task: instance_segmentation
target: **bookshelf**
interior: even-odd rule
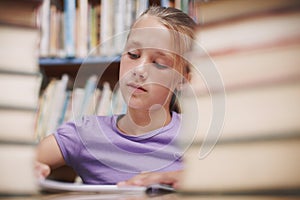
[[[63,74],[67,74],[72,82],[68,84],[68,89],[73,89],[73,83],[81,66],[89,65],[90,71],[83,76],[87,76],[98,71],[97,69],[109,66],[99,82],[99,86],[100,88],[104,81],[109,81],[110,84],[115,85],[118,79],[118,66],[120,57],[118,52],[113,52],[108,56],[103,53],[99,53],[100,49],[105,45],[99,46],[101,39],[105,39],[103,30],[100,37],[101,21],[107,23],[114,20],[112,19],[108,19],[109,11],[106,12],[106,20],[102,19],[104,9],[100,5],[105,4],[110,7],[114,6],[107,1],[83,0],[45,0],[43,5],[40,10],[40,17],[42,38],[40,44],[40,54],[39,65],[44,77],[42,88],[43,91],[52,79],[60,79]],[[80,84],[77,86],[84,87],[84,80],[79,80]],[[109,46],[108,49],[114,49],[114,46]],[[106,43],[110,44],[111,40]]]
[[[125,25],[117,20],[121,19],[115,15],[115,19],[107,19],[111,13],[106,13],[102,7],[105,5],[116,13],[118,13],[120,8],[115,5],[126,1],[121,0],[111,1],[104,0],[100,1],[90,0],[76,0],[75,14],[70,14],[74,19],[72,26],[79,27],[87,27],[88,31],[82,32],[76,28],[74,29],[79,33],[71,36],[75,38],[75,42],[80,41],[76,44],[73,44],[73,50],[74,54],[68,55],[66,48],[66,33],[62,32],[61,28],[63,25],[65,30],[69,25],[64,24],[67,20],[64,11],[66,8],[66,2],[73,2],[68,0],[45,0],[40,16],[42,37],[41,41],[40,52],[39,65],[44,77],[42,88],[43,90],[47,86],[52,78],[61,78],[62,74],[67,74],[74,80],[82,63],[89,65],[93,68],[104,67],[110,66],[105,71],[99,82],[99,88],[106,81],[110,83],[114,87],[118,80],[119,67],[121,48],[110,43],[115,39],[110,39],[102,45],[101,39],[105,40],[109,37],[113,37],[113,35],[117,35],[116,30],[108,36],[102,36],[106,32],[112,30],[101,31],[108,28],[102,26],[109,21],[108,25],[120,31],[124,31],[129,30],[130,26],[137,16],[150,5],[161,5],[170,6],[178,8],[185,8],[187,3],[194,5],[194,1],[156,0],[134,0],[126,2],[127,8],[121,12],[124,16],[120,18],[129,18]],[[90,36],[93,31],[93,36],[84,37],[86,41],[83,49],[81,38],[77,38],[88,32]],[[85,15],[85,20],[89,20],[86,25],[75,17]],[[109,49],[118,49],[108,53],[107,50],[102,50],[107,44]],[[124,27],[120,29],[111,24],[115,24]],[[85,7],[88,11],[80,11],[81,7]],[[128,17],[128,12],[132,12],[131,17]],[[92,23],[97,26],[97,30],[93,27]],[[83,2],[87,3],[83,6],[80,6]],[[133,7],[128,7],[127,3]],[[106,22],[102,19],[106,17]],[[46,8],[46,14],[43,13]],[[122,42],[121,43],[125,42],[124,37]],[[82,82],[81,87],[85,84]],[[51,36],[54,32],[55,36]],[[90,73],[97,71],[96,69]],[[67,22],[70,23],[70,18]],[[79,52],[85,52],[83,54]],[[80,14],[82,12],[85,14]]]

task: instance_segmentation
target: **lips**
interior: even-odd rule
[[[127,84],[128,86],[136,91],[144,92],[148,92],[147,91],[145,88],[140,85],[132,83]]]

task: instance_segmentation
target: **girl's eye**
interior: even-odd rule
[[[168,66],[160,64],[156,62],[154,62],[156,68],[161,69],[167,69],[168,67]]]
[[[141,57],[139,56],[141,55],[137,54],[131,52],[128,52],[129,57],[132,59],[137,59]]]

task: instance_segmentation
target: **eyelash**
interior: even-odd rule
[[[156,62],[153,63],[155,64],[156,68],[160,69],[164,69],[168,68],[168,66],[162,65]]]
[[[140,55],[130,52],[127,52],[127,53],[130,59],[131,58],[132,59],[136,59],[140,58]],[[160,64],[154,61],[153,64],[155,64],[156,68],[160,69],[164,69],[168,68],[168,66]]]
[[[137,54],[131,53],[132,52],[127,52],[127,53],[131,59],[137,59],[141,57]]]

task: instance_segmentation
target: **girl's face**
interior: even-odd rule
[[[169,108],[170,100],[174,90],[180,81],[181,76],[179,72],[175,70],[174,56],[175,54],[171,34],[169,30],[157,20],[160,20],[156,17],[144,15],[139,21],[137,21],[134,25],[131,31],[123,54],[121,58],[120,69],[120,86],[123,96],[129,107],[135,109],[150,110],[163,107],[169,112]]]

